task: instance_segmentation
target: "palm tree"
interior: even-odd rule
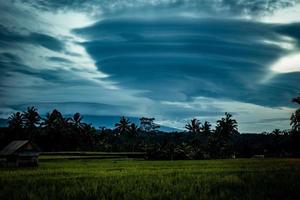
[[[33,133],[39,124],[41,119],[41,118],[36,108],[34,107],[27,107],[27,110],[23,113],[24,123],[24,127],[27,129],[29,138],[32,139],[32,137]]]
[[[139,129],[137,125],[135,123],[131,123],[129,128],[130,136],[134,137],[138,135],[138,129]]]
[[[232,140],[235,135],[239,134],[238,129],[237,121],[234,119],[232,119],[232,115],[228,113],[225,113],[225,117],[224,117],[217,121],[216,129],[213,133],[209,138],[208,144],[210,155],[213,157],[226,157],[230,156],[234,154],[234,145],[233,140]]]
[[[76,128],[80,128],[82,127],[82,123],[81,122],[83,118],[80,113],[75,113],[72,118],[69,118],[68,121],[72,121],[71,122]]]
[[[296,132],[300,132],[300,108],[298,108],[292,115],[290,119],[291,120],[290,125],[291,125],[293,130]],[[298,103],[300,106],[300,95],[299,97],[293,98],[292,102]]]
[[[24,125],[24,121],[23,116],[20,112],[16,112],[16,113],[11,114],[8,119],[8,123],[9,127],[11,130],[13,134],[13,139],[20,139],[21,134],[22,136]]]
[[[43,119],[42,126],[46,128],[47,129],[59,129],[60,127],[65,125],[65,120],[63,116],[58,110],[54,109],[51,113],[52,114],[48,113],[47,113],[45,118]]]
[[[129,129],[129,142],[128,140],[130,147],[131,151],[133,152],[135,151],[135,147],[137,144],[136,145],[137,141],[137,138],[139,129],[137,125],[135,123],[131,123]]]
[[[233,136],[237,134],[238,134],[238,125],[236,120],[234,119],[232,119],[232,115],[228,113],[225,113],[225,119],[224,117],[220,120],[217,121],[216,132],[221,138],[225,139],[229,139]]]
[[[8,122],[9,128],[16,129],[14,130],[19,130],[23,128],[24,123],[23,116],[20,112],[16,112],[16,113],[11,114],[8,119]]]
[[[96,131],[94,127],[90,124],[84,123],[82,123],[81,128],[81,130],[83,146],[86,150],[91,149],[92,149],[92,148],[94,144],[93,136]]]
[[[33,129],[34,128],[38,125],[39,125],[39,123],[41,119],[41,118],[36,108],[34,107],[27,107],[27,109],[23,114],[25,128]]]
[[[205,136],[209,136],[211,133],[211,124],[209,122],[205,121],[203,125],[201,127],[202,132]]]
[[[274,129],[271,134],[272,135],[276,136],[280,136],[282,133],[283,132],[279,129]]]
[[[291,128],[297,132],[299,132],[300,130],[300,109],[297,109],[292,115],[290,119],[291,120],[290,125],[293,127]]]
[[[61,150],[64,144],[64,137],[68,132],[67,127],[68,129],[68,124],[64,117],[63,116],[58,110],[54,109],[51,113],[47,113],[45,118],[43,120],[42,124],[41,124],[44,129],[48,139],[49,139],[46,143],[51,150]]]
[[[185,128],[190,132],[196,134],[201,132],[201,124],[199,120],[197,119],[193,119],[185,125]]]
[[[124,117],[123,115],[122,117],[121,117],[119,122],[115,124],[115,127],[118,132],[119,135],[123,135],[130,130],[130,123],[129,119]]]
[[[282,131],[279,129],[274,129],[270,134],[272,139],[272,143],[271,144],[273,148],[272,151],[277,153],[277,156],[281,156],[279,155],[281,154],[283,149],[281,148],[283,148],[282,143],[283,145],[283,131]]]

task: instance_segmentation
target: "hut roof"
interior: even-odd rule
[[[21,148],[26,144],[30,142],[29,140],[16,140],[14,141],[13,141],[6,146],[0,153],[0,155],[7,156],[7,155],[11,155],[13,154]]]

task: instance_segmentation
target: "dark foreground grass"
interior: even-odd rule
[[[266,159],[262,160],[248,159],[238,159],[236,160],[181,161],[149,161],[127,160],[73,160],[43,161],[38,168],[16,169],[0,169],[0,199],[75,199],[126,199],[130,200],[153,199],[222,199],[226,200],[235,199],[300,199],[300,159]]]

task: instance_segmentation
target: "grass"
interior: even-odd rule
[[[144,158],[144,152],[43,152],[39,158],[41,160],[56,160],[67,159],[71,160],[84,159],[106,159],[135,158]]]
[[[114,159],[94,160],[96,159],[72,160],[62,159],[60,160],[41,160],[39,168],[0,169],[0,199],[104,199],[126,199],[130,200],[153,199],[239,199],[300,199],[300,159],[247,159],[225,160],[181,161],[154,161],[134,160],[124,159],[120,160]]]
[[[64,152],[44,152],[40,155],[66,155],[81,156],[85,156],[90,155],[88,156],[95,155],[93,156],[106,155],[122,155],[126,156],[135,155],[141,155],[139,156],[146,154],[143,152],[92,152],[84,151],[86,152],[74,151],[68,151]]]

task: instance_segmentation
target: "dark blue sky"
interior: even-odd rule
[[[182,128],[187,120],[196,117],[213,122],[226,112],[231,112],[239,122],[240,132],[256,132],[280,128],[285,129],[289,128],[289,117],[294,108],[290,100],[300,92],[300,0],[243,0],[239,1],[229,0],[121,0],[54,0],[50,1],[36,0],[16,0],[0,2],[0,93],[1,97],[0,118],[5,118],[11,113],[25,108],[30,105],[36,105],[42,114],[56,108],[60,109],[64,114],[71,114],[78,111],[84,115],[127,116],[135,117],[142,116],[154,116],[161,125]]]

